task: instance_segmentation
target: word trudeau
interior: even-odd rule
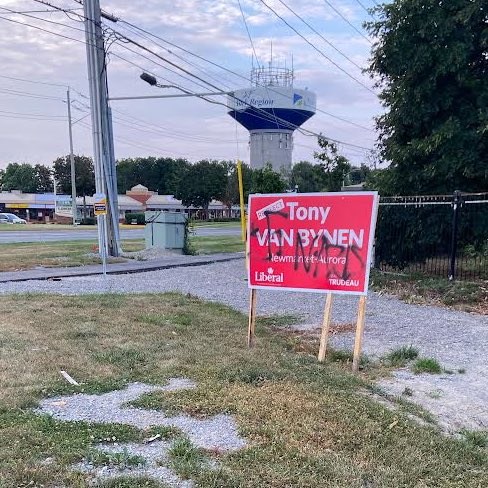
[[[309,246],[316,247],[321,246],[324,240],[330,245],[337,246],[354,246],[362,249],[364,240],[364,228],[357,232],[352,229],[335,229],[332,231],[325,229],[290,229],[286,230],[280,229],[267,228],[262,231],[256,230],[255,235],[260,246],[266,246],[270,243],[282,247],[286,245],[293,247],[298,240],[304,247]]]

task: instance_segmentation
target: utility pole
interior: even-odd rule
[[[118,256],[120,251],[120,241],[118,229],[118,207],[116,185],[115,163],[113,155],[113,143],[111,136],[109,114],[106,65],[103,35],[101,27],[101,13],[99,0],[85,0],[83,5],[84,9],[86,44],[88,71],[88,77],[90,92],[93,143],[94,149],[95,185],[97,194],[105,193],[107,204],[107,215],[97,216],[98,222],[99,246],[100,252],[114,256]]]
[[[68,86],[67,91],[67,100],[68,114],[69,132],[70,154],[71,176],[72,210],[72,218],[73,226],[77,225],[76,224],[77,208],[76,198],[77,194],[76,193],[75,168],[75,163],[73,149],[72,119],[71,114],[70,88]]]

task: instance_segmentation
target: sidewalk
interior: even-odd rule
[[[242,251],[237,253],[223,253],[197,256],[183,255],[173,255],[145,261],[140,261],[129,259],[125,262],[107,264],[107,273],[112,275],[138,273],[180,267],[201,266],[215,263],[231,261],[243,258],[244,254]],[[84,276],[89,276],[102,274],[102,264],[97,264],[77,267],[37,268],[29,270],[9,272],[0,272],[0,283],[15,282],[34,280],[52,280],[69,277]]]

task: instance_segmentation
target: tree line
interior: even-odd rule
[[[160,157],[142,157],[118,160],[117,165],[117,176],[118,192],[122,194],[139,183],[158,193],[173,195],[182,201],[183,205],[199,207],[206,209],[213,199],[218,200],[229,207],[239,202],[237,164],[232,161],[202,160],[192,164],[186,160]],[[342,185],[364,182],[370,172],[368,166],[353,167],[347,159],[339,154],[336,146],[322,137],[319,141],[320,151],[316,152],[314,163],[303,161],[296,163],[290,171],[275,172],[270,164],[260,169],[251,169],[248,165],[242,164],[244,194],[246,198],[249,193],[281,193],[287,191],[312,192],[325,191],[339,191]],[[58,193],[71,194],[71,172],[69,155],[55,160],[51,168],[39,164],[35,165],[12,163],[0,174],[0,186],[2,190],[20,190],[27,193],[37,193],[52,192],[56,181]],[[83,197],[95,193],[95,181],[93,161],[87,156],[75,156],[75,168],[77,196]]]

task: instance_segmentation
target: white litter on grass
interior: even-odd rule
[[[137,408],[127,405],[145,393],[183,390],[196,387],[195,383],[185,378],[171,378],[166,386],[158,386],[139,383],[129,384],[125,389],[113,391],[99,395],[78,393],[73,395],[51,398],[41,401],[37,413],[48,414],[59,421],[82,421],[94,423],[111,423],[130,425],[140,429],[164,426],[179,428],[186,435],[194,446],[208,450],[224,452],[236,451],[246,446],[246,441],[239,436],[236,424],[232,416],[221,414],[202,419],[193,418],[188,415],[169,416],[160,411]],[[87,461],[77,464],[74,469],[92,474],[97,479],[126,475],[154,477],[178,488],[188,488],[192,486],[191,482],[181,480],[168,468],[163,465],[170,443],[159,439],[152,442],[137,444],[99,445],[99,450],[122,453],[126,451],[130,455],[140,455],[146,459],[146,464],[142,466],[94,466]]]
[[[79,383],[75,380],[65,371],[61,370],[60,372],[63,377],[71,384],[77,386],[79,386]]]

